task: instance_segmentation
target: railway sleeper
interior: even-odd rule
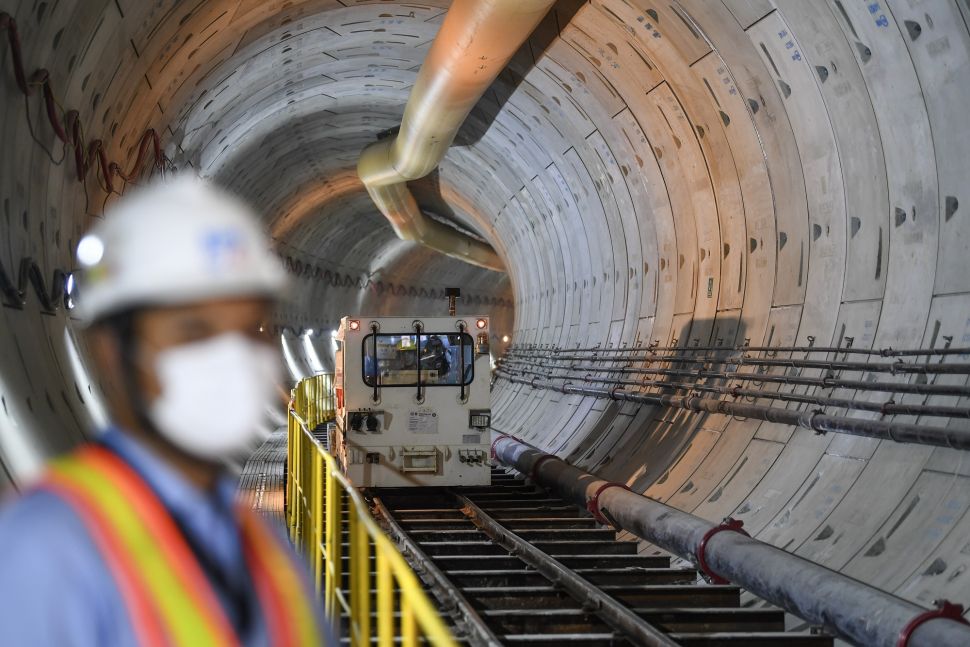
[[[637,567],[621,569],[572,569],[593,584],[691,584],[697,582],[697,572],[692,569],[642,569]],[[493,585],[510,586],[524,584],[539,584],[548,582],[542,574],[531,568],[523,569],[502,569],[445,570],[445,574],[454,582],[462,586],[484,586]]]
[[[688,607],[676,608],[632,607],[633,612],[663,630],[674,632],[784,632],[784,612],[779,609],[726,609],[718,607]],[[590,611],[577,612],[574,608],[556,608],[550,609],[516,610],[485,610],[482,615],[494,624],[502,633],[536,633],[540,631],[569,633],[577,631],[576,627],[594,626],[602,622]]]
[[[458,639],[471,645],[494,644],[548,646],[656,644],[660,645],[786,647],[833,645],[830,635],[784,632],[784,612],[773,608],[741,608],[739,587],[701,583],[694,568],[672,568],[670,556],[639,554],[637,542],[618,540],[614,530],[600,526],[585,512],[508,472],[493,470],[493,486],[431,490],[381,491],[375,506],[397,537],[412,547],[403,551],[428,586],[429,592],[452,615]],[[468,608],[461,609],[433,581],[446,582]]]

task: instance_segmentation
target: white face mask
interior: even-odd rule
[[[281,367],[278,356],[271,348],[239,333],[227,333],[198,342],[182,345],[160,352],[156,359],[156,370],[162,393],[149,407],[149,418],[164,437],[182,450],[196,457],[216,462],[249,447],[258,437],[261,422],[267,407],[273,403]]]

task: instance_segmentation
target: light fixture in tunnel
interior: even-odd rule
[[[509,335],[503,335],[501,339],[503,343],[509,343],[510,339]]]
[[[291,378],[294,382],[302,379],[306,377],[303,370],[299,366],[290,348],[285,334],[280,334],[280,342],[285,364]]]
[[[76,297],[77,282],[73,271],[72,273],[67,274],[64,280],[64,298],[63,296],[64,307],[68,310],[73,310],[76,305],[75,299]]]
[[[487,321],[484,319],[478,319],[476,322],[476,327],[481,330],[485,329],[487,326]]]
[[[319,374],[325,372],[325,368],[312,341],[313,329],[308,329],[305,333],[302,339],[304,355],[306,362],[313,374]]]
[[[349,322],[349,326],[350,330],[355,331],[359,330],[360,328],[360,321],[358,320],[350,320]]]
[[[102,259],[104,252],[104,245],[100,238],[91,234],[82,238],[78,245],[77,252],[77,259],[84,265],[88,267],[94,266]]]

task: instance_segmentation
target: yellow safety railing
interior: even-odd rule
[[[322,373],[301,380],[293,390],[293,400],[292,407],[303,419],[312,431],[320,424],[334,421],[336,413],[332,374]]]
[[[366,501],[339,469],[336,461],[313,431],[318,425],[333,420],[332,376],[319,375],[301,381],[295,389],[288,419],[287,521],[293,542],[310,562],[317,590],[322,595],[327,615],[337,625],[343,615],[348,621],[347,631],[352,647],[370,645],[374,637],[379,647],[390,647],[398,642],[408,647],[424,643],[444,647],[457,647],[457,643],[407,562],[371,516]]]

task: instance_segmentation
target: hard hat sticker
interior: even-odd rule
[[[245,261],[246,256],[245,241],[240,232],[234,229],[221,229],[207,231],[203,237],[203,246],[208,257],[210,268],[215,271],[222,271],[236,267]]]

